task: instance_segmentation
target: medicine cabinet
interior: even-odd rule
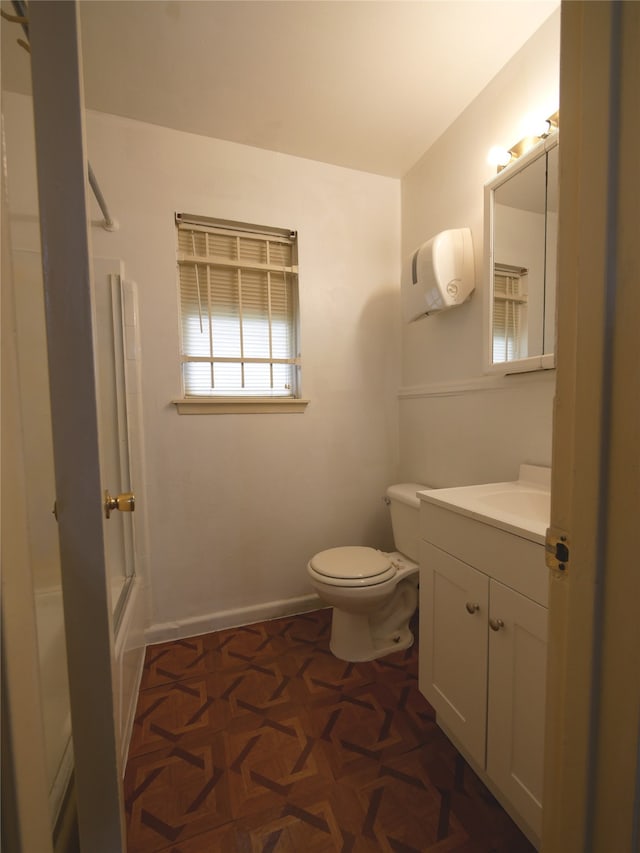
[[[555,364],[556,272],[558,204],[558,134],[556,133],[535,146],[485,185],[485,372],[504,374],[552,368]]]

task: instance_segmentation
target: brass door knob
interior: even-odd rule
[[[108,520],[112,511],[117,510],[123,512],[132,512],[135,508],[135,495],[131,492],[123,493],[115,497],[110,496],[108,489],[107,491],[106,489],[104,503],[105,516]]]
[[[504,624],[503,620],[499,619],[490,618],[489,623],[490,629],[496,632],[504,628]]]

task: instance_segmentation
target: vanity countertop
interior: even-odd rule
[[[420,500],[444,508],[522,537],[534,542],[544,545],[546,532],[550,522],[550,468],[521,464],[518,481],[502,482],[422,491],[417,493]]]

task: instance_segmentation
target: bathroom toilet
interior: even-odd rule
[[[407,648],[414,642],[409,622],[417,607],[418,585],[419,501],[415,494],[430,487],[414,483],[405,483],[388,487],[385,501],[390,508],[394,541],[397,550],[389,553],[362,546],[344,546],[319,552],[308,562],[307,571],[313,589],[324,603],[333,607],[330,647],[334,656],[347,661],[367,661]]]

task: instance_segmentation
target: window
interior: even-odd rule
[[[297,232],[180,214],[176,214],[177,230],[184,400],[179,402],[226,404],[230,411],[248,411],[246,403],[272,403],[274,410],[283,411],[282,404],[299,402],[299,385]]]
[[[493,363],[507,362],[527,356],[527,329],[528,275],[526,269],[496,264],[494,270],[493,325]]]

